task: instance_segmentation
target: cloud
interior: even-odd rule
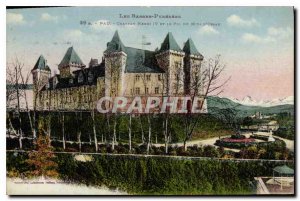
[[[247,43],[273,43],[290,38],[293,32],[291,28],[289,27],[284,28],[280,27],[274,28],[276,27],[269,27],[266,35],[264,36],[259,36],[252,33],[245,33],[243,34],[241,40]]]
[[[240,16],[236,15],[232,15],[227,18],[227,22],[230,26],[243,27],[249,27],[258,26],[260,25],[256,20],[255,18],[252,18],[248,20],[242,19]]]
[[[269,36],[261,37],[257,35],[250,33],[246,33],[242,35],[242,40],[247,43],[271,43],[276,42],[276,39],[273,37]]]
[[[66,30],[65,32],[65,36],[66,34],[67,38],[74,39],[78,39],[84,36],[84,34],[81,30],[77,29],[73,29],[69,30]]]
[[[280,27],[269,27],[268,30],[268,35],[272,36],[277,37],[280,39],[284,39],[289,37],[291,36],[293,32],[291,28],[289,27],[284,28]]]
[[[213,27],[208,25],[206,25],[204,26],[199,29],[199,33],[203,35],[215,35],[220,33]]]
[[[26,21],[25,20],[22,14],[14,13],[12,13],[8,12],[6,18],[7,24],[25,24]]]
[[[58,16],[54,16],[49,14],[50,13],[42,13],[41,17],[40,18],[41,21],[52,21],[57,22],[59,18]]]

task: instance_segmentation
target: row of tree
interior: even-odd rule
[[[91,118],[93,138],[96,152],[98,151],[97,125],[103,126],[106,124],[106,132],[109,136],[107,140],[112,144],[112,149],[114,149],[117,139],[117,128],[121,119],[124,119],[120,113],[113,114],[97,115],[95,109],[67,111],[60,110],[53,112],[42,112],[37,110],[36,104],[37,98],[34,99],[33,108],[30,108],[28,102],[29,100],[25,90],[19,86],[28,84],[30,73],[26,76],[23,75],[23,69],[24,65],[17,59],[10,66],[7,71],[7,85],[15,86],[7,90],[7,108],[13,109],[13,113],[17,117],[19,125],[22,125],[22,119],[20,114],[22,109],[27,114],[33,139],[36,140],[37,127],[38,121],[47,121],[48,128],[46,134],[51,138],[53,116],[57,114],[59,120],[55,126],[61,128],[61,133],[64,150],[66,147],[66,127],[65,129],[66,114],[69,113],[75,114],[75,119],[74,123],[76,128],[77,141],[81,147],[82,134],[83,116],[89,114]],[[210,95],[216,95],[222,92],[224,86],[229,79],[225,80],[224,82],[220,82],[220,77],[226,66],[220,62],[220,55],[213,59],[209,59],[202,67],[201,77],[197,71],[190,84],[191,86],[190,96],[192,100],[199,95],[199,90],[204,89],[200,96],[205,100]],[[149,113],[142,117],[140,115],[128,114],[127,129],[128,127],[128,141],[130,151],[132,147],[132,134],[133,120],[139,124],[140,128],[142,143],[147,144],[147,153],[149,153],[153,137],[153,127],[158,115],[153,113]],[[198,124],[203,115],[188,113],[180,116],[184,135],[183,139],[184,149],[187,150],[187,142],[191,139]],[[173,115],[167,113],[159,115],[162,126],[158,129],[162,131],[164,138],[165,152],[168,153],[168,144],[170,143],[172,135],[172,123]],[[12,130],[19,139],[20,149],[22,149],[22,141],[23,135],[22,126],[15,128],[11,122],[11,116],[8,112],[8,119],[10,130]],[[228,112],[223,110],[217,115],[223,120],[228,121],[227,124],[233,124],[233,120],[228,117]],[[179,89],[183,83],[182,76],[178,76],[177,82],[175,82],[175,89]],[[21,108],[20,101],[21,97],[25,99],[25,107]],[[142,73],[140,77],[146,81],[146,73]],[[33,95],[35,98],[38,94],[38,91],[33,90]],[[201,101],[200,110],[202,110],[205,102]],[[16,102],[15,109],[11,107],[12,102]],[[106,135],[102,135],[101,142],[103,142]],[[47,118],[41,119],[39,118],[46,114]],[[92,138],[89,134],[89,141],[92,142]],[[119,74],[115,72],[111,73],[115,76]],[[183,69],[177,69],[179,74]],[[169,87],[168,80],[165,85]],[[98,121],[100,117],[104,121]],[[171,77],[167,75],[166,78]],[[43,115],[37,115],[42,113]]]

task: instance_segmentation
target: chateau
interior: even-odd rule
[[[107,47],[101,61],[92,58],[87,67],[82,61],[72,46],[68,49],[58,66],[60,73],[51,77],[51,69],[47,64],[46,60],[41,54],[32,70],[34,89],[34,105],[37,110],[88,110],[95,109],[97,101],[104,96],[111,97],[124,96],[122,97],[147,96],[184,96],[192,93],[197,96],[201,96],[203,92],[203,88],[201,82],[201,65],[203,57],[198,51],[192,40],[188,38],[182,50],[175,40],[172,33],[168,33],[160,47],[153,51],[128,47],[124,45],[117,31],[116,31],[111,41],[107,43]]]

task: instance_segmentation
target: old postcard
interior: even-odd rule
[[[294,7],[58,7],[18,8],[6,7],[6,58],[6,183],[8,195],[248,195],[294,195],[295,156],[294,69]]]

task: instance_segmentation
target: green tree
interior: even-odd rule
[[[53,148],[50,144],[50,139],[48,135],[42,135],[44,129],[40,125],[40,131],[39,136],[36,142],[36,151],[33,151],[29,153],[29,159],[26,160],[27,164],[33,168],[32,170],[28,172],[28,175],[34,177],[42,176],[47,178],[52,177],[56,178],[58,177],[58,173],[56,170],[58,166],[56,162],[54,160],[55,156],[53,152]]]
[[[250,117],[246,117],[242,120],[244,121],[242,122],[244,126],[247,126],[249,130],[249,126],[253,124],[253,119]]]

